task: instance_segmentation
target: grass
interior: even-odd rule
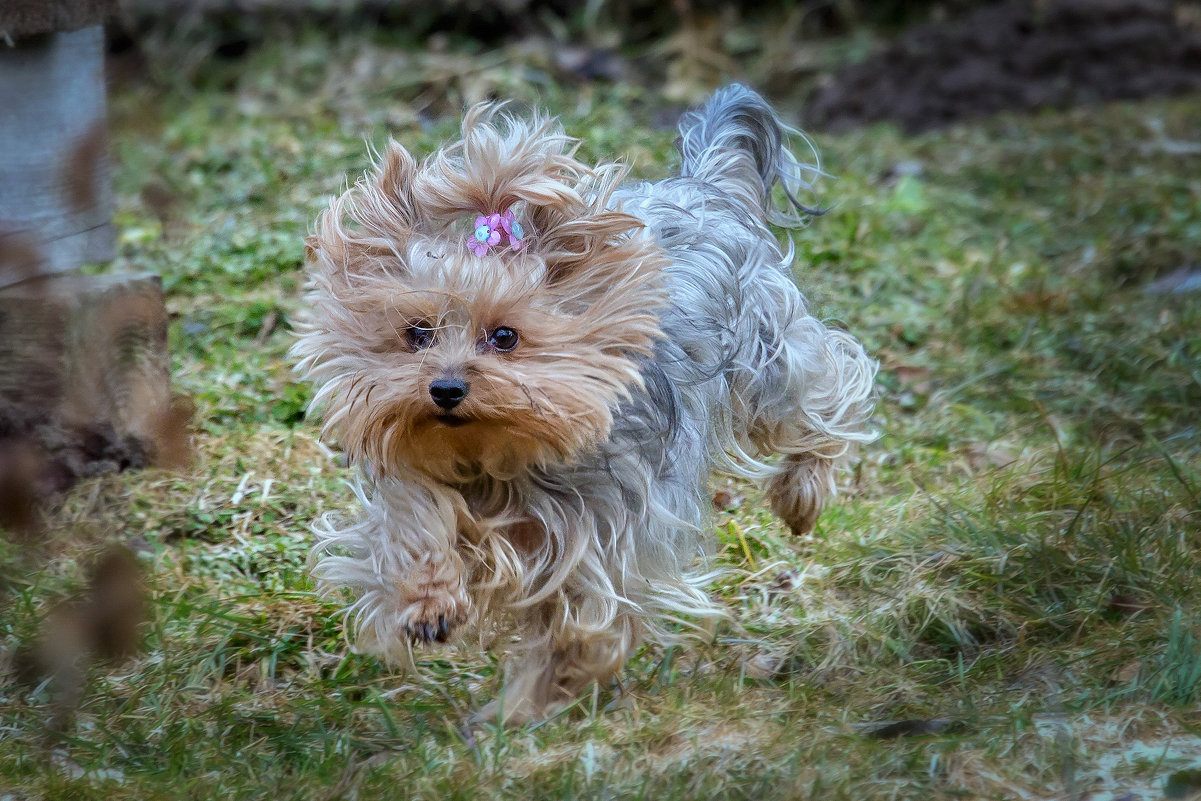
[[[0,799],[349,798],[1076,798],[1162,791],[1170,775],[1201,765],[1195,706],[1201,686],[1201,580],[1194,557],[1201,542],[1201,300],[1140,291],[1152,278],[1188,264],[1201,247],[1201,184],[1194,160],[1160,146],[1201,130],[1201,105],[1195,97],[991,119],[911,139],[886,126],[816,141],[834,179],[822,187],[831,212],[797,235],[797,278],[821,314],[853,330],[881,360],[880,442],[864,450],[812,540],[794,541],[768,513],[756,488],[714,479],[741,501],[715,518],[726,576],[713,587],[734,615],[710,642],[637,654],[619,690],[601,689],[555,719],[527,728],[465,732],[462,721],[499,688],[495,658],[468,643],[427,653],[422,677],[395,675],[370,658],[348,653],[335,607],[313,597],[306,571],[309,521],[325,509],[354,507],[343,468],[302,415],[309,392],[290,375],[288,319],[300,305],[302,236],[327,197],[366,166],[365,140],[379,146],[390,132],[422,154],[456,130],[453,101],[494,91],[559,112],[590,158],[624,153],[638,175],[661,176],[670,165],[672,132],[656,125],[665,105],[652,90],[629,85],[570,85],[541,68],[535,54],[409,53],[377,40],[307,36],[201,72],[195,82],[124,80],[111,96],[121,257],[109,269],[161,272],[168,295],[175,387],[196,399],[196,463],[187,474],[131,473],[83,482],[54,510],[54,537],[36,552],[4,545],[14,575],[0,634],[8,655],[32,639],[49,606],[81,585],[88,557],[104,542],[122,541],[139,552],[153,590],[142,655],[120,665],[95,667],[69,726],[53,734],[48,691],[0,674]],[[953,720],[941,733],[890,740],[871,737],[871,724],[908,718]],[[891,178],[899,162],[919,162],[919,174]]]

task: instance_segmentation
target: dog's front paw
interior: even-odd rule
[[[409,639],[416,643],[444,642],[452,630],[466,619],[469,605],[458,566],[444,557],[427,555],[414,567],[402,597],[403,607],[400,616],[400,622]]]
[[[433,595],[412,602],[401,612],[401,621],[408,638],[416,643],[444,642],[452,630],[464,620],[456,603],[448,594]]]

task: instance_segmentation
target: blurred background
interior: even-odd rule
[[[374,61],[370,49],[348,66],[359,73],[380,70],[392,79],[394,95],[415,115],[438,115],[491,95],[529,94],[545,81],[632,83],[653,90],[669,103],[695,103],[721,82],[736,79],[751,83],[778,103],[804,109],[800,121],[807,126],[834,129],[891,119],[911,132],[938,127],[958,119],[1005,109],[1029,109],[1187,91],[1201,82],[1201,5],[1190,0],[1012,0],[1008,1],[792,0],[769,2],[595,0],[584,2],[516,0],[428,3],[378,0],[121,0],[107,38],[118,76],[132,73],[172,82],[192,82],[214,61],[233,62],[267,43],[322,36],[334,39],[370,34],[376,42],[404,48],[412,56],[402,62]],[[486,52],[493,57],[466,67],[463,57]],[[665,121],[672,118],[671,109],[660,108]]]

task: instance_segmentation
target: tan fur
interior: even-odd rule
[[[418,470],[440,480],[465,479],[478,470],[497,477],[513,475],[531,464],[567,458],[608,435],[612,405],[639,381],[635,355],[648,354],[659,332],[656,312],[663,302],[660,273],[665,257],[638,233],[638,220],[603,208],[624,171],[613,165],[592,170],[570,157],[570,141],[546,121],[514,122],[506,134],[489,124],[495,109],[479,107],[466,116],[462,142],[429,158],[419,169],[399,143],[391,142],[377,171],[334,201],[307,242],[315,312],[300,328],[306,334],[305,364],[320,380],[326,435],[338,440],[354,461],[364,460],[381,472]],[[513,205],[529,220],[531,247],[520,253],[497,252],[480,259],[467,250],[465,221],[475,213],[501,211]],[[472,387],[461,413],[477,422],[467,428],[449,429],[436,423],[424,386],[442,375],[464,375]],[[523,346],[510,355],[480,352],[480,333],[501,324],[519,329]],[[437,348],[414,352],[404,344],[403,330],[418,323],[433,327],[442,341]]]

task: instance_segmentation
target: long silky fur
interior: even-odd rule
[[[853,444],[868,441],[876,365],[852,336],[811,316],[791,276],[792,251],[782,252],[767,223],[799,225],[813,209],[801,201],[820,170],[800,163],[787,148],[788,131],[760,96],[735,84],[680,121],[680,174],[655,183],[620,184],[626,171],[615,164],[590,169],[573,158],[575,145],[552,121],[511,119],[495,107],[475,107],[465,118],[463,139],[418,165],[399,145],[391,144],[375,171],[332,203],[309,241],[310,315],[298,325],[298,367],[317,386],[314,408],[324,415],[326,435],[339,440],[360,467],[362,519],[318,523],[315,576],[326,593],[349,588],[354,599],[348,608],[358,647],[404,663],[409,652],[398,591],[419,562],[462,584],[473,622],[486,640],[501,634],[510,652],[502,701],[486,712],[513,721],[545,714],[593,681],[615,676],[638,641],[673,639],[671,620],[695,626],[723,614],[705,592],[709,526],[705,482],[714,468],[766,481],[773,507],[796,531],[808,529],[833,491],[833,466]],[[545,443],[483,438],[478,459],[446,457],[419,436],[424,385],[392,387],[378,337],[399,331],[410,296],[440,291],[476,308],[495,295],[549,309],[574,321],[539,360],[510,369],[546,382],[528,405],[544,404]],[[516,205],[532,233],[527,253],[429,262],[433,255],[467,250],[457,219]],[[479,365],[480,384],[508,400],[503,368]],[[443,306],[447,343],[473,313]],[[585,379],[596,404],[556,394]],[[778,185],[783,208],[771,201]]]

